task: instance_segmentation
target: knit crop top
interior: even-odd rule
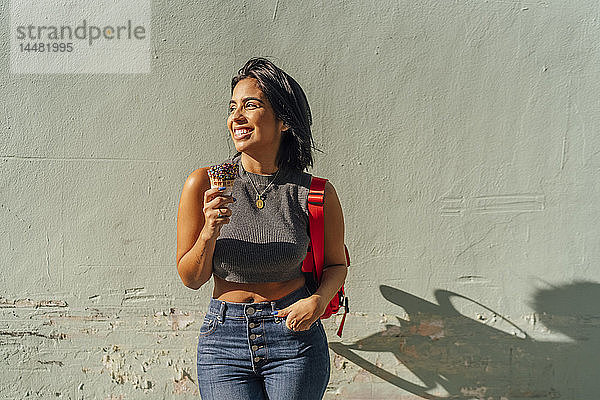
[[[242,283],[287,281],[302,276],[301,266],[307,252],[309,241],[309,217],[307,205],[309,190],[312,176],[308,173],[281,169],[274,182],[261,196],[264,201],[264,207],[260,210],[256,205],[257,193],[250,180],[251,179],[259,193],[263,192],[276,175],[261,175],[244,171],[241,161],[239,154],[226,161],[238,164],[238,175],[235,181],[232,194],[237,201],[228,205],[232,212],[229,223],[221,226],[220,234],[216,241],[213,257],[213,273],[224,280]]]

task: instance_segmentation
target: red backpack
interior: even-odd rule
[[[302,271],[306,279],[306,285],[312,293],[316,292],[322,277],[324,262],[324,214],[323,210],[325,185],[327,179],[315,177],[313,175],[308,196],[309,225],[310,233],[310,242],[307,253],[302,266]],[[338,312],[340,308],[344,307],[344,313],[337,334],[340,338],[345,321],[346,315],[349,311],[348,303],[348,299],[345,295],[343,284],[337,294],[332,299],[328,305],[324,313],[320,318],[325,319]],[[347,247],[344,244],[345,250],[347,267],[351,264]]]

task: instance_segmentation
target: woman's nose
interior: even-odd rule
[[[232,116],[233,120],[239,120],[245,118],[245,117],[242,112],[242,108],[241,107],[234,109]]]

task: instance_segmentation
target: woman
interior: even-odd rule
[[[326,335],[320,317],[345,280],[347,272],[344,245],[344,224],[341,206],[333,186],[328,181],[325,191],[325,268],[319,289],[312,296],[306,287],[301,267],[309,242],[307,199],[311,175],[303,171],[312,164],[311,112],[304,92],[294,79],[266,59],[255,58],[248,61],[233,79],[227,126],[238,154],[226,161],[239,165],[232,195],[224,196],[219,188],[211,189],[206,167],[194,170],[185,182],[181,196],[177,221],[177,266],[180,277],[187,287],[198,289],[214,275],[214,287],[208,310],[199,333],[197,368],[200,393],[203,400],[224,399],[314,400],[322,398],[329,380],[330,362]]]

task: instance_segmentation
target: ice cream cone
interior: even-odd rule
[[[238,172],[238,164],[224,163],[219,165],[214,165],[208,168],[208,173],[210,180],[211,188],[225,187],[226,189],[220,192],[226,195],[231,195],[233,190],[234,183]]]

